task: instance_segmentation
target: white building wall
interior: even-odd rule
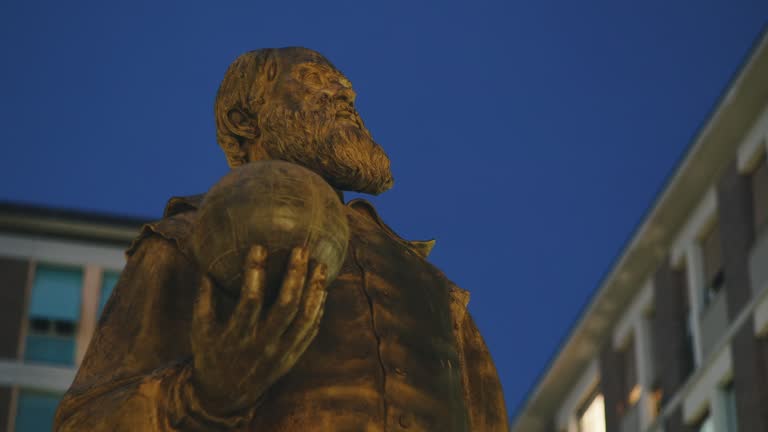
[[[17,386],[38,390],[57,392],[63,392],[70,386],[96,326],[103,271],[121,271],[125,262],[124,247],[99,245],[91,242],[73,241],[16,234],[0,233],[0,256],[10,257],[49,264],[56,264],[83,268],[83,276],[82,299],[80,319],[75,337],[76,344],[75,367],[66,367],[25,363],[16,359],[0,359],[0,385]],[[26,327],[22,326],[21,341],[26,337]],[[24,320],[28,319],[25,311]]]

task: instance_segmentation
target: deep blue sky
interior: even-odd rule
[[[153,218],[158,217],[168,196],[203,192],[228,169],[215,141],[212,102],[219,82],[228,64],[240,53],[254,48],[301,45],[321,51],[351,79],[358,93],[358,107],[370,130],[391,155],[396,182],[394,189],[373,200],[388,223],[406,238],[438,238],[432,259],[453,280],[473,293],[470,307],[499,367],[511,415],[529,391],[664,183],[768,20],[768,1],[734,1],[552,2],[492,1],[454,2],[387,1],[225,2],[150,1],[110,2],[14,1],[0,1],[0,199]]]

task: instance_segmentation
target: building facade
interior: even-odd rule
[[[0,204],[0,430],[12,432],[35,432],[50,431],[57,403],[71,383],[98,321],[98,317],[107,300],[124,264],[124,251],[136,235],[143,222],[139,220],[67,211],[60,211],[16,204]]]
[[[760,41],[608,276],[513,422],[512,432],[768,432],[768,162],[768,35]],[[143,220],[0,203],[0,430],[23,432],[50,430],[57,403],[71,383],[100,315],[124,264],[124,251],[138,232]]]
[[[763,36],[696,138],[689,151],[601,286],[511,425],[513,432],[768,432],[768,163],[768,35]]]

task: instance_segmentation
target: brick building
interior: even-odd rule
[[[0,203],[0,431],[31,432],[50,431],[55,410],[59,400],[71,383],[96,325],[98,316],[114,285],[124,264],[123,252],[137,233],[143,222],[139,220],[69,211],[59,211],[31,206]]]
[[[768,35],[764,35],[695,139],[688,152],[600,287],[521,409],[512,426],[512,432],[768,432],[768,168],[765,161],[768,150]]]

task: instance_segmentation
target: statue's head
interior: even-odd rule
[[[230,65],[220,86],[215,103],[217,139],[225,153],[231,168],[255,160],[277,159],[299,164],[318,173],[337,189],[378,194],[390,188],[393,182],[389,158],[373,139],[356,110],[354,104],[356,95],[348,79],[320,54],[305,48],[263,49],[243,54]]]

